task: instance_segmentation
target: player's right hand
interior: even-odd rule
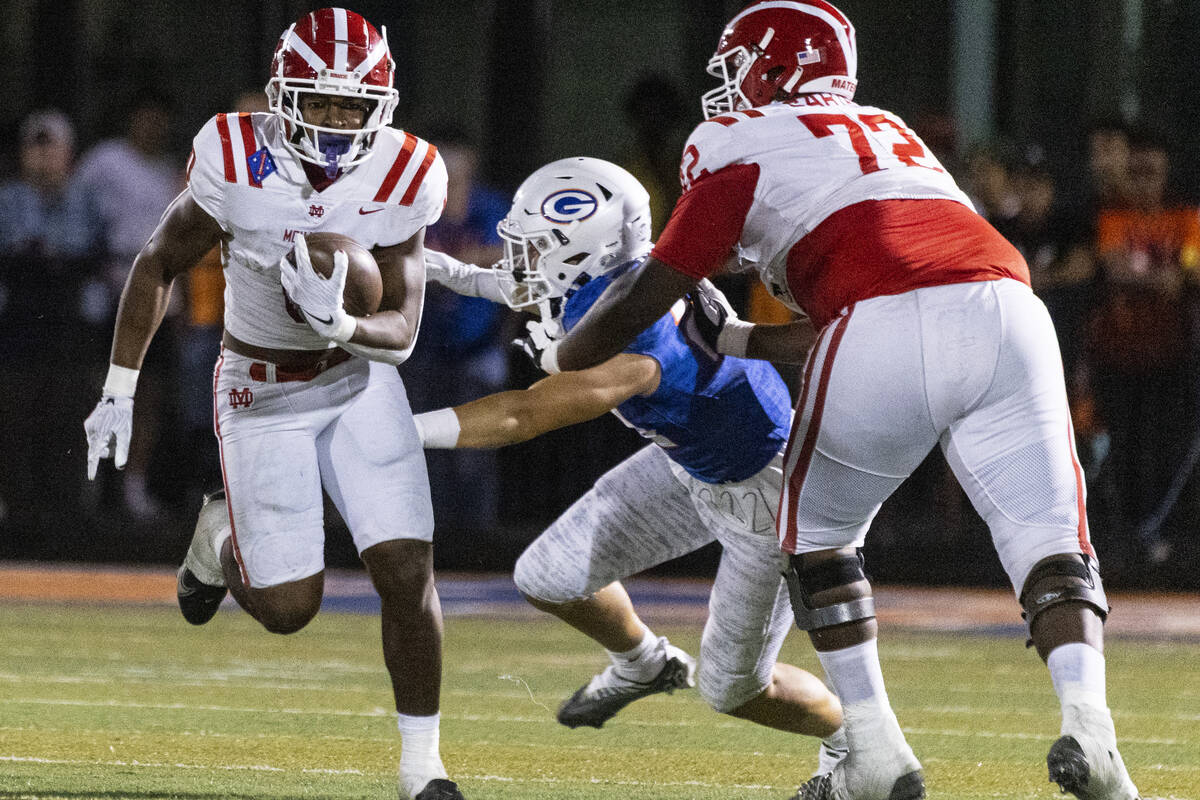
[[[126,465],[129,451],[132,429],[133,397],[121,397],[105,394],[85,421],[84,425],[88,448],[87,465],[87,478],[92,481],[95,477],[100,459],[112,457],[116,468],[121,470]]]

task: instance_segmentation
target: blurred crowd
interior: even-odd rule
[[[139,380],[133,444],[128,467],[119,474],[106,465],[95,483],[85,481],[82,424],[103,379],[117,298],[134,256],[184,182],[185,153],[171,152],[171,108],[165,98],[146,92],[128,106],[123,134],[80,149],[70,118],[51,108],[25,116],[15,137],[16,151],[0,155],[0,333],[6,352],[0,366],[8,404],[0,428],[5,466],[0,472],[0,557],[177,560],[203,493],[221,483],[211,420],[211,371],[219,349],[223,283],[218,252],[210,253],[179,285]],[[1179,560],[1196,560],[1196,545],[1183,523],[1200,512],[1200,209],[1175,186],[1169,145],[1147,128],[1113,119],[1096,122],[1079,144],[1087,171],[1067,181],[1040,145],[995,139],[956,152],[944,118],[913,121],[987,219],[1022,251],[1057,327],[1075,422],[1074,435],[1089,493],[1093,534],[1109,567],[1140,580]],[[499,452],[434,451],[428,458],[439,530],[471,533],[534,526],[549,520],[640,441],[609,418]],[[402,369],[416,412],[458,403],[504,388],[528,385],[537,375],[507,347],[520,322],[510,311],[430,286],[418,348]],[[509,194],[480,178],[483,153],[466,130],[437,125],[417,132],[438,145],[450,174],[445,214],[428,232],[427,245],[478,265],[495,263],[503,251],[494,227],[508,209]],[[623,153],[607,154],[634,172],[650,190],[659,231],[677,196],[677,159],[690,124],[688,106],[670,79],[651,75],[628,89],[624,108],[630,143]],[[981,529],[936,452],[885,509],[876,525],[884,567],[904,560],[904,526],[921,525],[942,532],[930,539],[953,555],[983,546]],[[758,321],[782,321],[788,314],[750,279],[727,278],[722,285],[743,315]],[[237,111],[266,111],[261,91],[235,98]],[[987,579],[964,568],[957,577]],[[506,567],[482,561],[458,566]]]

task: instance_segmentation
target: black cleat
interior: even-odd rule
[[[617,675],[611,666],[578,690],[561,705],[557,713],[557,721],[571,729],[583,726],[600,727],[623,708],[638,699],[661,692],[671,693],[676,689],[694,686],[695,662],[684,652],[668,645],[672,653],[659,673],[650,681],[643,683],[627,680]]]
[[[218,610],[227,592],[225,586],[212,586],[202,582],[185,566],[180,566],[177,575],[177,598],[180,609],[185,619],[193,625],[202,625],[211,620]]]
[[[412,800],[466,800],[454,782],[446,779],[434,779],[429,782]]]

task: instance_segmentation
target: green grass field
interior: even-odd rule
[[[399,746],[377,639],[377,619],[367,615],[326,613],[294,637],[271,636],[241,613],[222,613],[206,628],[190,629],[171,608],[8,603],[0,606],[0,798],[183,798],[187,800],[305,798],[394,798]],[[559,701],[603,664],[603,655],[572,630],[548,620],[453,619],[447,620],[442,739],[443,759],[469,800],[683,800],[787,798],[815,766],[815,740],[773,732],[714,714],[693,691],[650,698],[628,708],[602,730],[568,730],[555,724],[552,713]],[[1058,790],[1046,781],[1043,756],[1057,732],[1056,702],[1043,666],[1017,639],[885,632],[880,645],[894,707],[926,770],[931,797],[946,800],[1053,798]],[[1126,761],[1145,798],[1200,798],[1200,645],[1122,640],[1109,644],[1110,696]],[[785,659],[815,671],[817,663],[803,637],[793,635],[784,650]],[[697,627],[655,627],[694,653],[699,641]]]

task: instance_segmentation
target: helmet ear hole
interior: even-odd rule
[[[563,264],[574,265],[578,265],[588,258],[591,253],[585,252],[580,252],[562,260]]]

